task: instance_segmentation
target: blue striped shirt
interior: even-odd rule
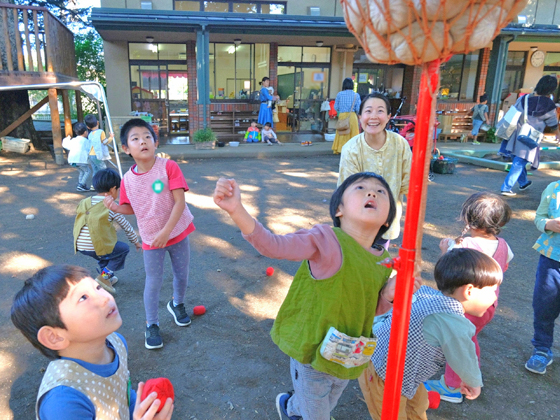
[[[339,113],[351,112],[353,110],[354,112],[358,113],[360,108],[361,100],[359,95],[351,90],[350,89],[339,92],[336,96],[334,108]],[[354,100],[354,106],[352,110],[352,107],[352,103]]]

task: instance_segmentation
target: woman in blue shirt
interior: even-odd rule
[[[338,114],[338,119],[341,120],[348,119],[349,121],[350,130],[345,133],[340,133],[337,129],[332,148],[334,154],[340,154],[342,148],[350,139],[359,134],[359,127],[357,115],[359,111],[361,102],[360,96],[353,91],[354,87],[354,82],[350,77],[343,80],[342,91],[337,94],[334,107]]]
[[[262,81],[258,83],[262,86],[260,90],[260,99],[261,103],[258,116],[258,124],[263,126],[267,123],[270,123],[273,128],[273,119],[271,102],[267,102],[270,101],[279,100],[279,97],[271,95],[268,89],[270,84],[270,80],[269,77],[263,77]]]

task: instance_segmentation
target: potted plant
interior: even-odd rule
[[[195,145],[195,149],[213,149],[215,145],[216,137],[213,131],[209,128],[205,128],[195,132],[193,137],[193,141]]]

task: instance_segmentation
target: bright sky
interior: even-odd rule
[[[100,0],[77,0],[77,3],[78,7],[84,8],[87,7],[100,7]]]

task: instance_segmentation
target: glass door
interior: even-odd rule
[[[329,67],[324,66],[302,65],[286,66],[282,65],[278,66],[278,93],[280,100],[278,107],[279,124],[277,123],[277,131],[305,132],[316,131],[323,131],[325,124],[320,108],[322,102],[328,98]]]

